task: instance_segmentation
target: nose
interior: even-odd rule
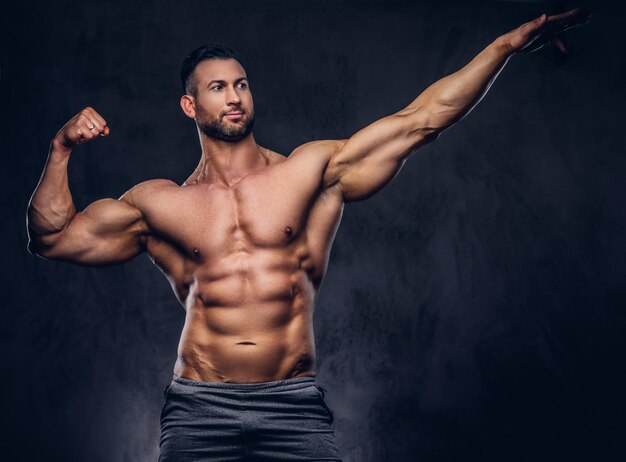
[[[228,88],[226,94],[226,102],[228,105],[233,104],[238,104],[242,101],[241,100],[235,88]]]

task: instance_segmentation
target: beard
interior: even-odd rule
[[[236,123],[233,123],[226,119],[220,117],[212,120],[207,120],[203,117],[197,118],[197,124],[201,131],[210,138],[230,142],[236,142],[242,140],[251,133],[254,123],[254,115],[253,113],[247,118],[245,112],[241,120]]]

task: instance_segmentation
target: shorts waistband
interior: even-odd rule
[[[244,383],[220,382],[206,382],[193,380],[178,376],[175,373],[172,380],[183,385],[202,388],[204,389],[217,391],[219,390],[246,391],[258,391],[262,390],[271,391],[283,391],[294,390],[307,387],[315,384],[315,377],[299,377],[275,381]]]

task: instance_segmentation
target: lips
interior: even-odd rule
[[[231,113],[226,113],[224,117],[228,118],[229,119],[237,119],[242,117],[243,113],[241,112],[229,112]]]

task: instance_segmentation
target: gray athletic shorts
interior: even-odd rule
[[[160,462],[259,461],[341,461],[334,437],[333,415],[324,399],[324,388],[316,386],[314,377],[306,377],[259,383],[224,383],[195,381],[175,376],[164,392],[165,400],[161,414]]]

